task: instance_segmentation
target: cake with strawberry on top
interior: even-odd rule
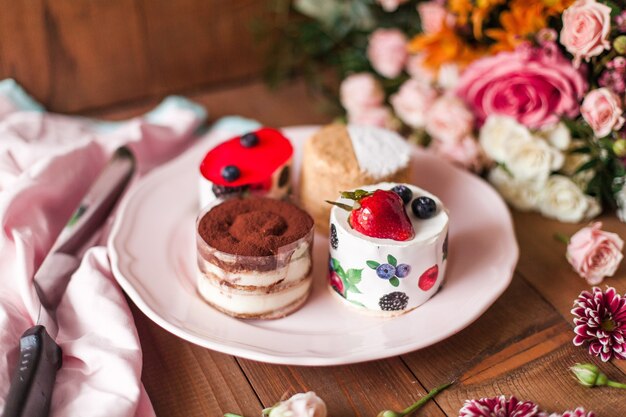
[[[275,129],[265,127],[234,137],[216,146],[207,153],[200,165],[199,195],[201,208],[218,198],[222,199],[235,196],[252,195],[262,196],[279,199],[287,196],[291,188],[291,167],[293,151],[291,143],[282,133]]]
[[[302,206],[314,217],[317,230],[327,233],[330,207],[324,200],[334,200],[340,191],[380,182],[408,182],[410,172],[410,145],[398,134],[388,130],[370,126],[333,124],[320,129],[305,143],[299,185],[299,195]]]
[[[328,202],[332,204],[330,219],[330,240],[329,284],[335,295],[344,303],[356,307],[361,311],[380,316],[394,316],[405,313],[424,303],[437,292],[443,280],[447,261],[449,219],[447,210],[438,198],[424,190],[412,185],[395,183],[380,183],[341,193],[341,198]]]

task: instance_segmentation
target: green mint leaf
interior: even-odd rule
[[[349,269],[347,272],[347,279],[353,284],[357,284],[361,282],[362,269]]]
[[[366,261],[367,266],[371,268],[372,269],[376,269],[376,268],[381,265],[378,262],[369,260],[370,261]]]
[[[387,258],[388,263],[395,267],[396,265],[397,267],[397,259],[391,255],[388,255]]]
[[[325,202],[343,209],[350,212],[351,211],[353,210],[353,207],[349,205],[337,202],[326,200],[325,201]]]

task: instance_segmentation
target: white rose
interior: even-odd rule
[[[480,130],[479,135],[479,141],[485,152],[491,159],[501,162],[505,160],[512,143],[518,143],[532,140],[532,136],[528,130],[511,117],[499,115],[492,115],[487,118],[485,123]]]
[[[450,90],[454,89],[457,85],[459,81],[460,75],[459,67],[456,64],[448,63],[442,65],[439,69],[437,79],[437,83],[442,89],[446,90]]]
[[[313,392],[308,392],[306,393],[300,393],[296,394],[287,400],[281,402],[272,408],[267,415],[269,417],[327,417],[327,409],[324,401]]]
[[[563,222],[578,222],[595,217],[600,213],[601,207],[596,199],[583,193],[581,189],[571,180],[565,176],[557,175],[553,175],[547,181],[539,197],[538,206],[540,211],[544,216],[556,219]]]
[[[517,181],[510,174],[500,167],[498,167],[490,171],[488,178],[491,183],[498,191],[506,201],[518,210],[526,211],[536,209],[541,186],[535,182],[530,182],[526,183]]]
[[[555,125],[545,128],[541,129],[538,133],[539,136],[543,138],[551,145],[556,148],[560,150],[565,150],[569,148],[571,143],[571,135],[569,130],[564,123],[560,122]]]
[[[546,181],[551,172],[560,169],[564,161],[564,157],[561,152],[547,144],[544,140],[536,138],[532,138],[528,140],[513,142],[506,149],[507,154],[502,161],[517,180],[522,182],[527,181],[535,181],[542,184]]]

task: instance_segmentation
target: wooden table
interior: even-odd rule
[[[555,233],[572,234],[582,225],[559,224],[534,214],[513,212],[521,254],[512,284],[500,299],[472,325],[451,338],[425,349],[390,359],[353,365],[329,367],[306,367],[269,365],[214,352],[188,343],[163,330],[133,307],[136,322],[144,351],[143,381],[158,416],[170,417],[221,416],[225,411],[258,417],[262,408],[270,406],[286,394],[313,390],[327,402],[330,417],[375,416],[381,409],[402,409],[436,386],[451,380],[459,381],[420,411],[419,416],[456,416],[465,399],[494,396],[503,394],[534,401],[553,413],[581,405],[596,412],[599,417],[626,417],[626,392],[607,388],[587,389],[577,384],[567,368],[578,362],[595,362],[613,379],[626,382],[626,361],[615,361],[605,364],[588,355],[586,349],[572,345],[573,330],[570,308],[575,297],[589,286],[573,272],[564,257],[565,246],[553,238]],[[226,114],[237,114],[257,118],[268,125],[280,126],[329,122],[328,118],[318,111],[318,103],[308,97],[302,84],[294,84],[275,92],[268,91],[258,81],[225,90],[195,93],[188,96],[207,106],[213,119]],[[617,288],[620,293],[626,293],[626,261],[615,276],[604,282]],[[607,215],[603,219],[606,228],[626,238],[626,225]],[[143,106],[117,110],[104,115],[116,118],[125,117],[149,109],[150,103]]]

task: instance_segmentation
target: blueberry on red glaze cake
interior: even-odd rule
[[[239,178],[241,174],[240,169],[233,165],[227,165],[222,168],[221,173],[222,178],[227,182],[231,182],[235,181]]]
[[[338,239],[336,226],[333,224],[331,224],[330,231],[330,243],[332,248],[336,250],[338,247],[339,242]]]
[[[241,136],[240,141],[241,145],[246,148],[250,148],[258,145],[259,143],[259,139],[257,135],[253,132],[249,132]]]
[[[405,205],[409,203],[413,197],[413,194],[409,187],[405,185],[400,184],[395,186],[390,190],[392,191],[401,197],[402,200]]]
[[[411,204],[411,208],[415,216],[420,219],[428,219],[434,216],[437,210],[437,206],[434,200],[429,197],[422,196],[415,199]]]
[[[402,292],[396,291],[385,295],[380,298],[379,303],[381,310],[386,311],[394,311],[403,310],[407,308],[409,298],[406,294]]]

